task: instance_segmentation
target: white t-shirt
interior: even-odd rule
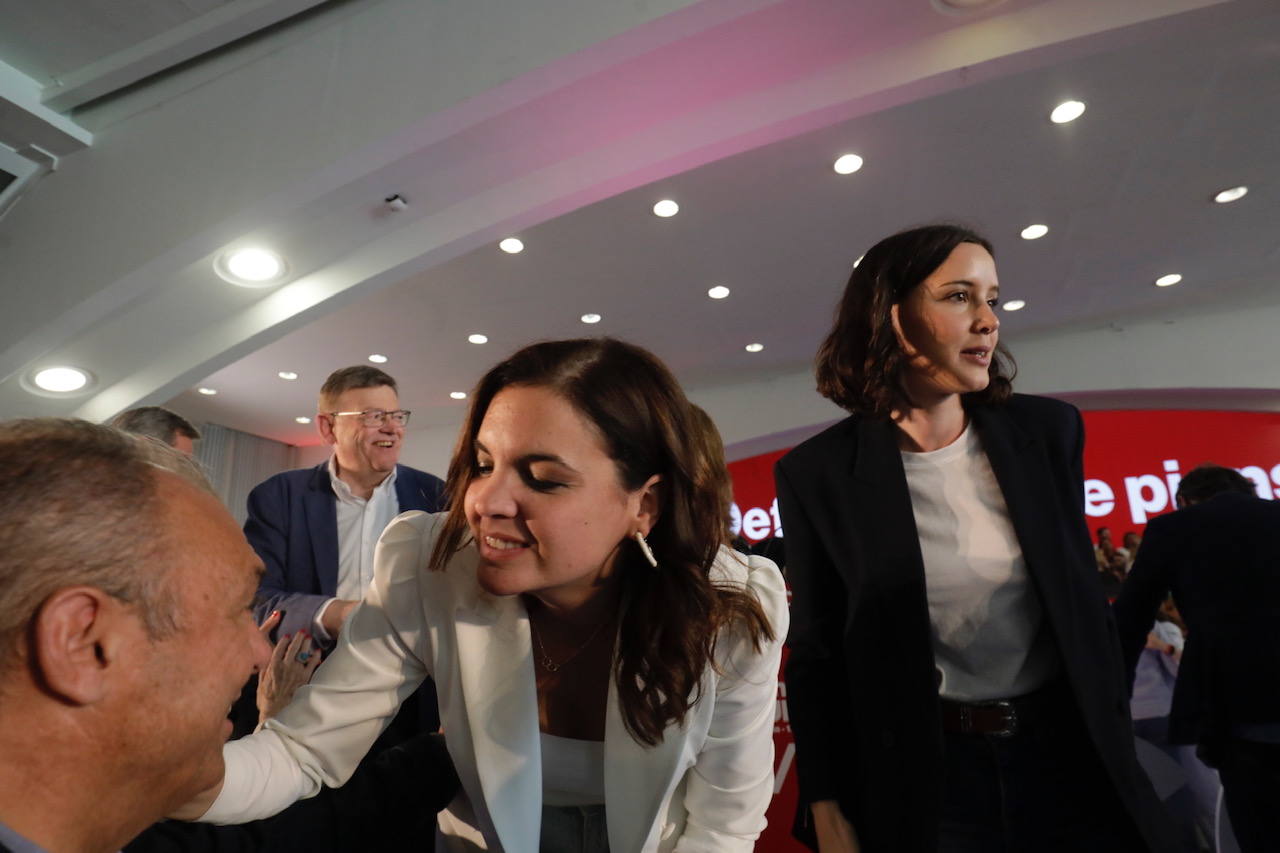
[[[543,804],[553,806],[573,806],[603,804],[605,800],[604,773],[604,742],[565,738],[541,732],[540,736],[543,783]]]
[[[949,446],[931,452],[901,452],[923,559],[936,665],[941,675],[941,696],[971,702],[1020,696],[1043,686],[1054,674],[1058,664],[1050,639],[1041,631],[1044,614],[1009,516],[1008,507],[975,430],[970,426]]]

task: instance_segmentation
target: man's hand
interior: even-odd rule
[[[327,634],[336,641],[342,627],[350,613],[359,602],[352,600],[334,599],[325,609],[321,617],[321,624]]]
[[[820,853],[861,853],[855,830],[840,810],[836,800],[825,800],[812,803],[810,807]]]
[[[256,697],[256,702],[259,712],[259,726],[287,705],[298,688],[308,682],[322,658],[307,632],[300,632],[292,637],[285,636],[275,645],[271,659],[267,667],[260,673]]]

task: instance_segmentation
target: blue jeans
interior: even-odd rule
[[[581,806],[543,806],[539,853],[609,853],[605,805]]]

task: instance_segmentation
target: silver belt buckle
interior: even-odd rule
[[[1006,700],[1001,700],[991,704],[1002,711],[1004,719],[1004,725],[1002,729],[998,731],[991,732],[992,735],[998,737],[1009,737],[1013,735],[1018,731],[1019,724],[1015,706],[1010,702]]]

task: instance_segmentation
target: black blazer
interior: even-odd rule
[[[1189,631],[1174,692],[1169,731],[1173,743],[1199,743],[1230,734],[1235,724],[1280,723],[1280,694],[1275,680],[1280,671],[1280,639],[1275,631],[1280,622],[1280,504],[1246,494],[1228,493],[1150,521],[1134,564],[1115,606],[1131,691],[1136,664],[1160,602],[1171,590]]]
[[[837,799],[868,853],[937,850],[943,741],[923,563],[895,428],[889,420],[854,417],[842,421],[792,450],[775,468],[793,599],[786,682],[803,817],[810,801]],[[1083,512],[1083,423],[1074,407],[1050,399],[1016,395],[1003,406],[970,408],[970,415],[1006,501],[1015,530],[1083,719],[1122,801],[1153,852],[1180,849],[1176,841],[1167,840],[1164,814],[1146,777],[1137,765],[1115,623],[1101,591]]]

